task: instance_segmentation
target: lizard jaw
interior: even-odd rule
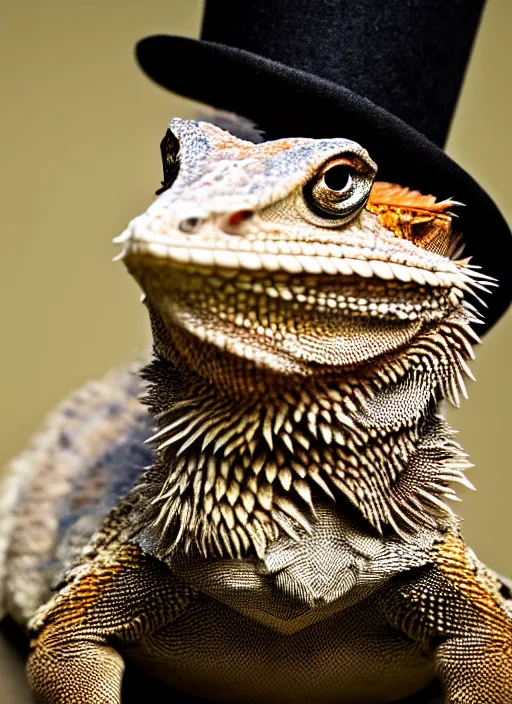
[[[353,368],[374,358],[405,348],[425,326],[441,321],[461,305],[462,292],[454,286],[423,286],[409,278],[409,282],[357,275],[346,259],[344,265],[351,275],[295,274],[281,271],[272,273],[184,264],[139,249],[128,253],[125,259],[127,266],[142,287],[152,308],[158,312],[179,353],[191,359],[190,337],[195,339],[196,355],[200,343],[206,343],[260,368],[284,374],[307,375],[322,368]],[[180,328],[189,334],[184,350]]]

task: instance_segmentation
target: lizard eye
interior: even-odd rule
[[[156,195],[159,195],[172,186],[179,172],[179,154],[180,148],[179,141],[169,128],[160,144],[160,148],[163,166],[163,174],[162,187],[156,191]]]
[[[348,157],[340,157],[327,162],[303,188],[303,195],[306,203],[314,216],[326,219],[335,220],[337,225],[353,217],[367,203],[375,173],[364,161],[355,155]]]

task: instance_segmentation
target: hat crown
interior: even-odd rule
[[[207,0],[202,31],[203,39],[250,51],[298,69],[304,70],[348,88],[391,112],[441,146],[445,143],[483,6],[483,0],[299,0]]]

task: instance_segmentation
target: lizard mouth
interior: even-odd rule
[[[429,282],[424,272],[402,265],[388,265],[384,269],[384,262],[358,261],[354,267],[352,260],[337,260],[337,275],[321,272],[316,274],[279,271],[262,271],[178,262],[174,258],[155,255],[148,244],[135,243],[125,255],[126,264],[143,289],[151,306],[157,310],[170,334],[177,328],[185,330],[199,340],[252,362],[261,367],[269,367],[277,371],[300,372],[307,364],[352,367],[384,354],[404,348],[425,326],[438,323],[463,306],[463,293],[454,274],[429,272]]]

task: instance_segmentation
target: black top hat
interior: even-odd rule
[[[254,120],[269,139],[297,136],[318,137],[347,137],[362,144],[379,166],[378,178],[414,188],[442,199],[450,197],[467,205],[458,210],[460,228],[466,244],[465,254],[500,283],[488,300],[484,329],[488,329],[507,308],[512,297],[512,277],[508,271],[512,261],[512,239],[509,227],[492,200],[476,181],[442,151],[451,120],[484,0],[248,0],[207,0],[201,40],[162,35],[145,38],[137,45],[137,57],[142,68],[153,80],[177,93]]]

